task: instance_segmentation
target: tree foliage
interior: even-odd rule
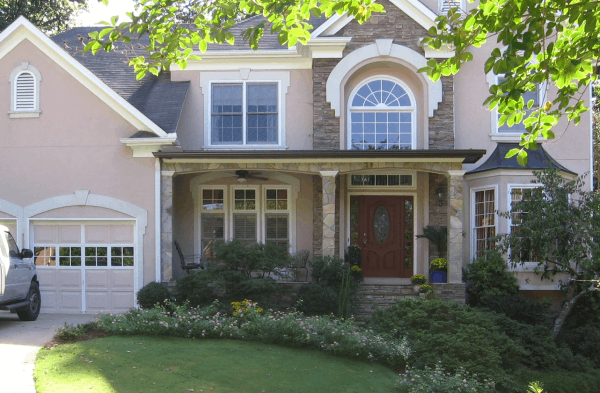
[[[46,33],[58,33],[73,27],[74,23],[74,19],[79,13],[87,8],[87,0],[0,0],[0,31],[3,30],[21,15],[26,17],[30,22]]]
[[[528,262],[538,262],[535,271],[543,280],[553,280],[558,274],[566,274],[570,280],[560,282],[561,286],[571,299],[565,306],[557,321],[555,333],[557,335],[561,325],[578,298],[585,293],[598,287],[598,278],[600,271],[600,215],[600,197],[597,193],[581,191],[585,180],[581,177],[573,180],[566,180],[555,170],[546,170],[542,172],[534,172],[537,179],[533,181],[541,186],[524,192],[523,199],[512,207],[511,212],[503,212],[502,216],[513,219],[513,229],[510,233],[501,235],[503,251],[508,253],[511,262],[514,266]]]
[[[523,122],[527,130],[521,137],[521,149],[513,149],[508,153],[508,157],[516,156],[523,166],[527,161],[526,149],[537,149],[536,138],[541,136],[548,139],[554,139],[553,127],[557,124],[560,117],[566,115],[570,122],[578,123],[583,112],[589,109],[585,105],[584,96],[589,85],[597,79],[597,62],[600,57],[600,22],[600,2],[593,0],[481,0],[478,6],[465,15],[456,8],[450,11],[447,16],[437,17],[437,27],[431,28],[425,42],[436,49],[448,44],[455,48],[455,56],[438,63],[432,59],[424,69],[435,81],[442,75],[453,75],[467,62],[473,60],[472,47],[480,47],[489,40],[494,40],[496,44],[485,62],[484,71],[506,76],[504,80],[490,88],[490,95],[485,101],[490,110],[497,109],[500,116],[499,122],[511,125]],[[536,109],[532,108],[533,100],[526,102],[523,97],[526,92],[535,92],[537,87],[542,87],[545,104]],[[527,110],[535,109],[528,115]]]
[[[299,43],[306,43],[310,38],[310,30],[313,26],[308,23],[310,17],[330,16],[336,13],[341,14],[346,11],[361,23],[370,17],[371,13],[383,11],[383,7],[372,0],[223,0],[137,0],[138,10],[127,14],[133,21],[120,23],[116,16],[105,22],[106,28],[98,32],[89,33],[92,38],[83,50],[95,53],[102,48],[109,52],[117,41],[130,42],[134,38],[147,34],[150,41],[147,55],[134,58],[130,62],[140,80],[148,71],[157,76],[162,68],[168,68],[172,63],[186,69],[188,59],[199,59],[192,51],[205,52],[210,43],[225,43],[234,44],[235,40],[241,38],[230,31],[237,21],[252,16],[263,15],[266,19],[244,29],[242,39],[248,42],[251,48],[256,49],[266,30],[278,34],[279,43],[291,47]],[[101,0],[106,4],[109,0]]]

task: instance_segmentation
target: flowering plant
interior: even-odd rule
[[[352,265],[350,269],[351,269],[352,273],[353,272],[359,273],[362,272],[362,271],[358,265]]]
[[[263,309],[259,307],[257,303],[247,299],[246,299],[241,302],[233,302],[231,303],[233,310],[234,308],[233,315],[236,316],[243,316],[244,312],[255,313],[259,313],[263,312]]]
[[[399,374],[403,378],[398,381],[400,385],[409,388],[408,393],[415,393],[419,392],[430,393],[465,392],[473,392],[478,393],[495,391],[495,382],[487,379],[478,380],[477,374],[471,374],[462,367],[454,373],[447,372],[446,373],[440,361],[433,370],[427,366],[423,369],[412,369],[407,367],[405,374]]]
[[[434,292],[433,289],[434,288],[430,285],[424,284],[422,285],[421,285],[419,289],[420,289],[420,293],[424,293],[429,294]]]
[[[447,260],[444,258],[437,258],[430,262],[430,271],[436,271],[447,272]]]
[[[416,274],[411,277],[411,281],[414,285],[418,285],[425,284],[427,281],[427,277],[421,274]]]

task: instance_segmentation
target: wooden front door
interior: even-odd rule
[[[362,266],[365,277],[395,277],[408,278],[412,276],[413,270],[414,221],[413,196],[371,196],[351,196],[351,207],[350,212],[351,244],[360,247],[363,259]]]

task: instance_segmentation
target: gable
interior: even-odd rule
[[[98,97],[138,130],[149,131],[161,137],[167,137],[166,133],[146,116],[111,89],[95,75],[75,60],[22,16],[0,34],[0,61],[22,42],[26,40],[38,49],[44,53],[58,65],[70,74],[89,90]]]

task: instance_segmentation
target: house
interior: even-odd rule
[[[509,230],[510,223],[498,216],[532,180],[532,169],[554,166],[570,177],[592,170],[591,122],[586,117],[576,126],[560,123],[556,128],[557,137],[532,154],[527,169],[503,157],[506,149],[519,140],[519,128],[497,127],[498,116],[482,105],[496,76],[483,74],[486,48],[474,51],[475,59],[457,75],[434,82],[416,71],[432,58],[444,59],[453,53],[449,48],[436,51],[421,46],[421,39],[446,4],[437,0],[383,0],[387,13],[376,15],[362,25],[344,15],[311,20],[314,28],[310,42],[291,48],[279,46],[276,37],[267,33],[256,52],[239,41],[233,46],[213,46],[184,70],[174,67],[157,77],[149,75],[138,82],[126,61],[142,48],[137,45],[122,45],[111,53],[81,54],[91,28],[77,28],[49,38],[21,17],[0,34],[0,78],[6,85],[0,92],[0,149],[1,155],[0,224],[9,226],[20,246],[34,250],[45,312],[78,313],[121,312],[135,305],[135,292],[151,281],[167,282],[183,273],[173,245],[176,240],[186,254],[210,255],[214,242],[232,240],[288,244],[291,252],[308,249],[313,255],[341,256],[350,244],[362,248],[365,285],[407,285],[413,273],[427,274],[429,261],[437,255],[435,247],[417,236],[425,225],[448,226],[448,291],[464,291],[461,268],[490,245],[490,237]],[[556,290],[556,283],[539,282],[530,272],[522,271],[522,289],[540,294]],[[236,34],[260,16],[238,23]]]

